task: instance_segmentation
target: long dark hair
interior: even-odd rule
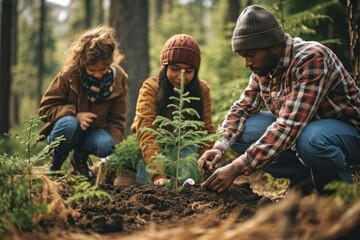
[[[174,96],[175,94],[173,85],[170,82],[167,77],[167,65],[160,70],[159,76],[159,92],[157,98],[157,114],[162,116],[166,116],[167,107],[170,103],[170,96]],[[189,82],[185,87],[184,92],[189,92],[191,97],[197,97],[201,99],[199,101],[195,100],[190,102],[189,107],[195,109],[198,113],[202,122],[203,118],[203,100],[201,94],[200,82],[198,77],[198,73],[196,72],[192,81]]]

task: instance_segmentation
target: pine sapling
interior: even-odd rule
[[[177,95],[169,98],[172,102],[166,107],[173,109],[172,115],[172,119],[158,115],[153,123],[157,128],[144,127],[140,131],[147,131],[152,133],[155,137],[155,144],[159,145],[161,150],[160,153],[154,156],[154,163],[147,165],[147,171],[151,174],[160,174],[169,177],[169,188],[175,188],[179,192],[179,181],[185,180],[185,177],[191,177],[196,180],[200,180],[200,174],[196,167],[198,153],[192,149],[197,149],[201,147],[208,146],[208,143],[214,141],[220,137],[216,134],[210,134],[205,130],[203,130],[204,122],[196,119],[200,119],[199,113],[194,109],[188,106],[191,101],[199,101],[200,98],[190,96],[190,92],[184,92],[185,85],[184,69],[181,70],[181,80],[180,89],[175,87],[174,90]],[[184,154],[185,151],[189,154]]]
[[[25,157],[20,157],[18,153],[11,155],[4,153],[0,153],[0,181],[2,185],[0,189],[0,237],[6,233],[8,227],[13,225],[24,230],[31,230],[36,228],[36,223],[33,221],[36,216],[43,214],[48,214],[47,202],[43,199],[39,198],[43,185],[43,171],[37,171],[35,175],[33,170],[40,169],[36,167],[36,163],[42,162],[50,157],[57,145],[65,138],[61,137],[48,144],[37,153],[33,153],[33,145],[42,137],[34,133],[34,130],[41,121],[41,117],[36,116],[24,122],[25,128],[21,134],[14,134],[10,133],[4,134],[9,137],[8,141],[14,140],[24,146]],[[89,187],[90,183],[84,184],[80,181],[79,185],[76,189],[73,199],[96,197],[99,198],[110,198],[107,193],[94,187]],[[1,140],[0,144],[4,143]]]
[[[34,134],[34,130],[38,125],[41,119],[42,118],[36,116],[25,122],[22,124],[27,127],[24,129],[22,134],[14,134],[8,133],[9,140],[14,140],[23,145],[26,153],[25,159],[18,156],[18,154],[10,155],[3,153],[0,157],[0,181],[3,185],[0,189],[0,194],[2,197],[0,201],[0,235],[6,231],[6,226],[12,224],[20,228],[29,230],[34,228],[35,226],[32,220],[38,214],[48,212],[45,204],[36,202],[33,198],[41,187],[41,180],[38,175],[34,175],[32,171],[35,164],[48,156],[48,149],[57,145],[61,139],[58,139],[46,147],[37,154],[33,154],[32,147],[33,143],[39,139],[38,135]]]

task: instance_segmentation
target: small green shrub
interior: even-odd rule
[[[6,134],[8,144],[12,140],[16,141],[18,145],[23,147],[18,150],[24,150],[24,154],[18,153],[10,155],[4,152],[0,156],[0,181],[1,185],[0,190],[0,238],[7,233],[9,226],[14,226],[23,230],[35,230],[37,226],[33,219],[41,214],[49,214],[47,204],[38,199],[33,199],[41,195],[43,180],[43,175],[45,172],[39,171],[40,169],[36,167],[36,164],[44,161],[50,157],[54,149],[64,138],[60,137],[48,144],[40,150],[33,154],[34,147],[40,138],[40,136],[34,133],[34,129],[36,129],[41,121],[41,117],[36,116],[31,118],[23,123],[24,129],[21,134],[16,134],[10,133]],[[87,199],[93,197],[102,198],[106,197],[111,199],[107,193],[97,188],[84,180],[78,179],[76,183],[74,196],[68,199],[68,202],[82,198]],[[65,176],[67,180],[71,181],[72,176]],[[37,169],[36,174],[34,173],[33,169]],[[19,156],[26,156],[25,158]]]
[[[349,183],[338,181],[332,181],[326,185],[324,189],[333,193],[332,195],[341,203],[347,205],[353,202],[360,197],[360,187],[359,183]]]
[[[14,225],[20,229],[31,230],[36,227],[32,220],[36,216],[39,214],[48,212],[45,204],[41,203],[36,203],[33,198],[41,187],[41,180],[39,175],[34,175],[32,171],[33,166],[38,162],[49,156],[51,153],[50,149],[57,145],[62,139],[60,138],[48,145],[37,154],[32,154],[32,150],[35,142],[39,139],[39,136],[33,131],[41,121],[41,118],[36,116],[23,123],[25,127],[21,134],[15,134],[9,133],[5,135],[10,139],[14,140],[23,147],[26,158],[21,158],[18,154],[8,155],[7,153],[3,153],[0,157],[0,181],[2,185],[0,189],[0,235],[6,233],[6,227],[10,225]]]
[[[138,160],[142,158],[141,152],[138,139],[136,135],[132,134],[127,136],[124,140],[117,145],[115,149],[114,154],[107,162],[105,166],[108,169],[112,171],[121,170],[119,171],[126,170],[136,172],[136,167]]]

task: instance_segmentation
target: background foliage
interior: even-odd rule
[[[149,21],[148,25],[149,33],[150,75],[157,74],[160,69],[159,55],[164,43],[171,35],[179,33],[186,33],[195,37],[201,46],[202,60],[199,76],[210,84],[213,103],[213,121],[215,125],[219,124],[233,101],[237,99],[246,85],[250,71],[244,67],[244,61],[232,52],[231,45],[231,37],[237,19],[230,19],[231,14],[237,16],[243,8],[249,4],[257,4],[265,6],[272,10],[287,32],[294,36],[299,36],[307,40],[315,40],[320,41],[327,45],[337,53],[347,69],[351,71],[351,66],[349,56],[349,50],[345,2],[341,0],[306,0],[302,2],[291,0],[255,0],[251,1],[237,0],[157,0],[148,2]],[[43,82],[41,88],[43,93],[62,65],[64,53],[69,43],[77,33],[88,27],[100,24],[108,24],[110,0],[78,1],[64,1],[46,0],[45,5],[46,9],[44,37],[45,44]],[[12,67],[13,77],[11,88],[13,105],[12,111],[18,111],[19,118],[11,117],[11,128],[16,129],[23,121],[36,114],[40,94],[37,90],[39,71],[37,66],[39,54],[37,53],[40,10],[41,0],[18,0],[17,23],[18,44],[16,64]],[[238,8],[232,10],[229,6],[235,3]],[[144,79],[128,79],[134,81],[141,83]],[[138,94],[133,89],[129,94]],[[127,1],[119,1],[119,5]],[[160,5],[163,11],[158,11]],[[138,64],[135,59],[132,64]],[[132,123],[132,118],[127,120]]]

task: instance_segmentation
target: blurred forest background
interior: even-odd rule
[[[237,99],[246,85],[251,71],[245,68],[242,58],[233,53],[231,47],[231,37],[238,15],[247,5],[258,4],[266,7],[273,11],[285,30],[293,36],[301,37],[306,40],[314,40],[322,42],[334,51],[359,84],[358,31],[360,4],[358,0],[196,0],[0,0],[1,32],[0,49],[1,53],[0,66],[0,134],[20,129],[24,121],[37,114],[38,104],[47,86],[62,66],[64,52],[75,35],[85,29],[93,26],[106,24],[116,28],[121,50],[126,58],[121,64],[129,75],[128,116],[127,134],[133,119],[138,91],[142,81],[151,75],[157,74],[160,69],[159,55],[165,41],[173,34],[184,33],[192,35],[201,46],[202,57],[199,77],[209,82],[213,102],[213,120],[215,125],[219,124],[233,101]],[[0,147],[0,153],[8,150],[3,143]]]

